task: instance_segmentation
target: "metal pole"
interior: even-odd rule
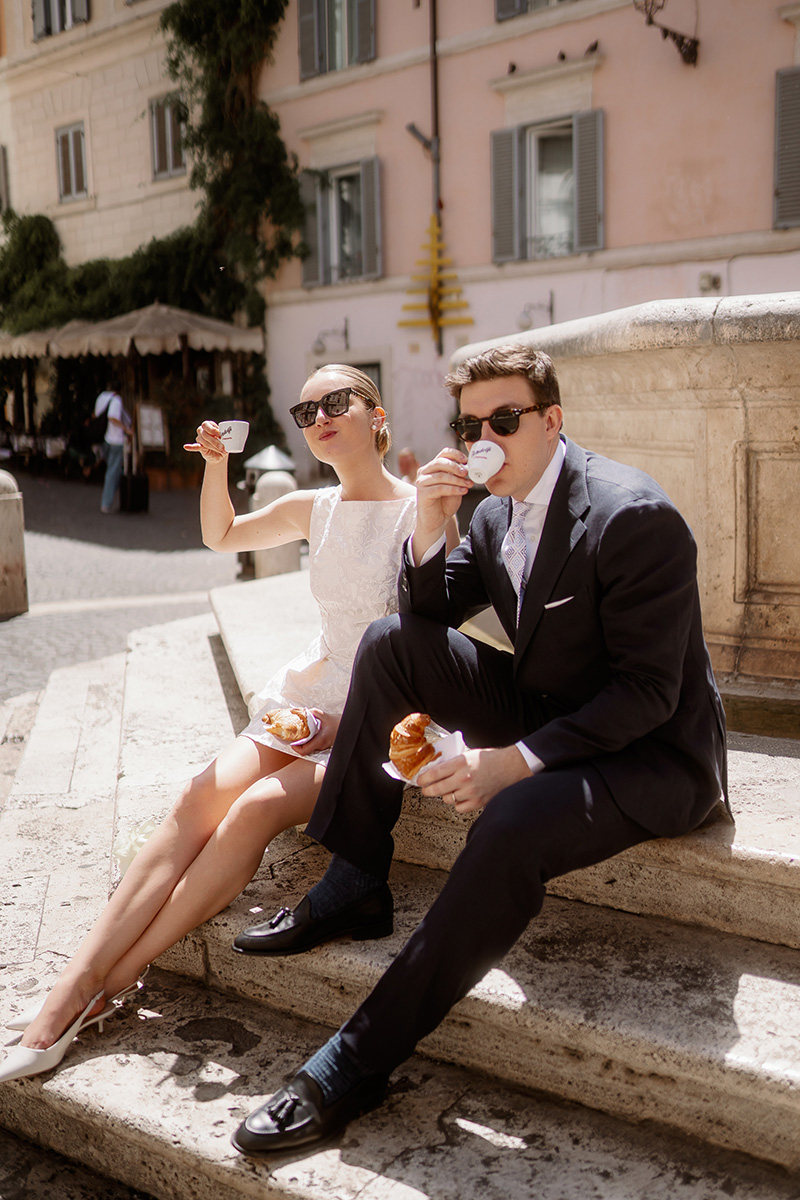
[[[440,166],[439,117],[438,77],[438,59],[436,47],[437,37],[437,13],[436,0],[429,0],[430,8],[430,63],[431,85],[431,149],[433,169],[433,210],[438,216],[441,210]]]

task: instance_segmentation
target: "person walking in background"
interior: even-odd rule
[[[397,460],[398,462],[398,470],[404,482],[415,483],[420,465],[412,448],[410,447],[405,447],[398,452]]]
[[[106,465],[106,470],[101,500],[101,513],[108,515],[112,513],[115,496],[119,486],[123,468],[123,457],[126,438],[130,437],[131,419],[116,388],[116,383],[111,381],[107,389],[101,392],[96,399],[94,409],[94,417],[99,418],[106,414],[107,422],[104,438],[103,452]]]

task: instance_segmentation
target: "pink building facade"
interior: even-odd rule
[[[268,368],[276,412],[293,401],[310,367],[334,359],[364,365],[379,376],[398,446],[411,444],[422,460],[450,441],[451,404],[440,386],[450,355],[461,345],[658,299],[790,291],[800,284],[800,4],[775,5],[768,0],[666,0],[649,23],[639,0],[324,0],[290,0],[272,63],[262,71],[261,94],[280,117],[282,133],[304,172],[309,258],[286,265],[267,289]],[[402,323],[425,318],[425,287],[431,214],[439,213],[448,286],[461,289],[446,296],[462,305],[444,315],[473,323],[442,325],[439,345],[430,327]],[[315,472],[300,438],[287,428],[302,480]]]

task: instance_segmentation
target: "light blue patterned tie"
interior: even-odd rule
[[[502,553],[511,582],[518,597],[516,620],[518,626],[525,589],[525,571],[528,549],[528,539],[524,529],[524,523],[531,504],[521,501],[513,500],[513,513],[510,525],[502,544]]]

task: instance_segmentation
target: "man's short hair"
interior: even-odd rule
[[[445,387],[456,400],[460,400],[461,390],[468,384],[507,376],[522,375],[527,379],[539,401],[548,406],[560,403],[560,391],[553,362],[548,355],[527,345],[509,343],[491,348],[464,360],[456,369],[445,377]]]

